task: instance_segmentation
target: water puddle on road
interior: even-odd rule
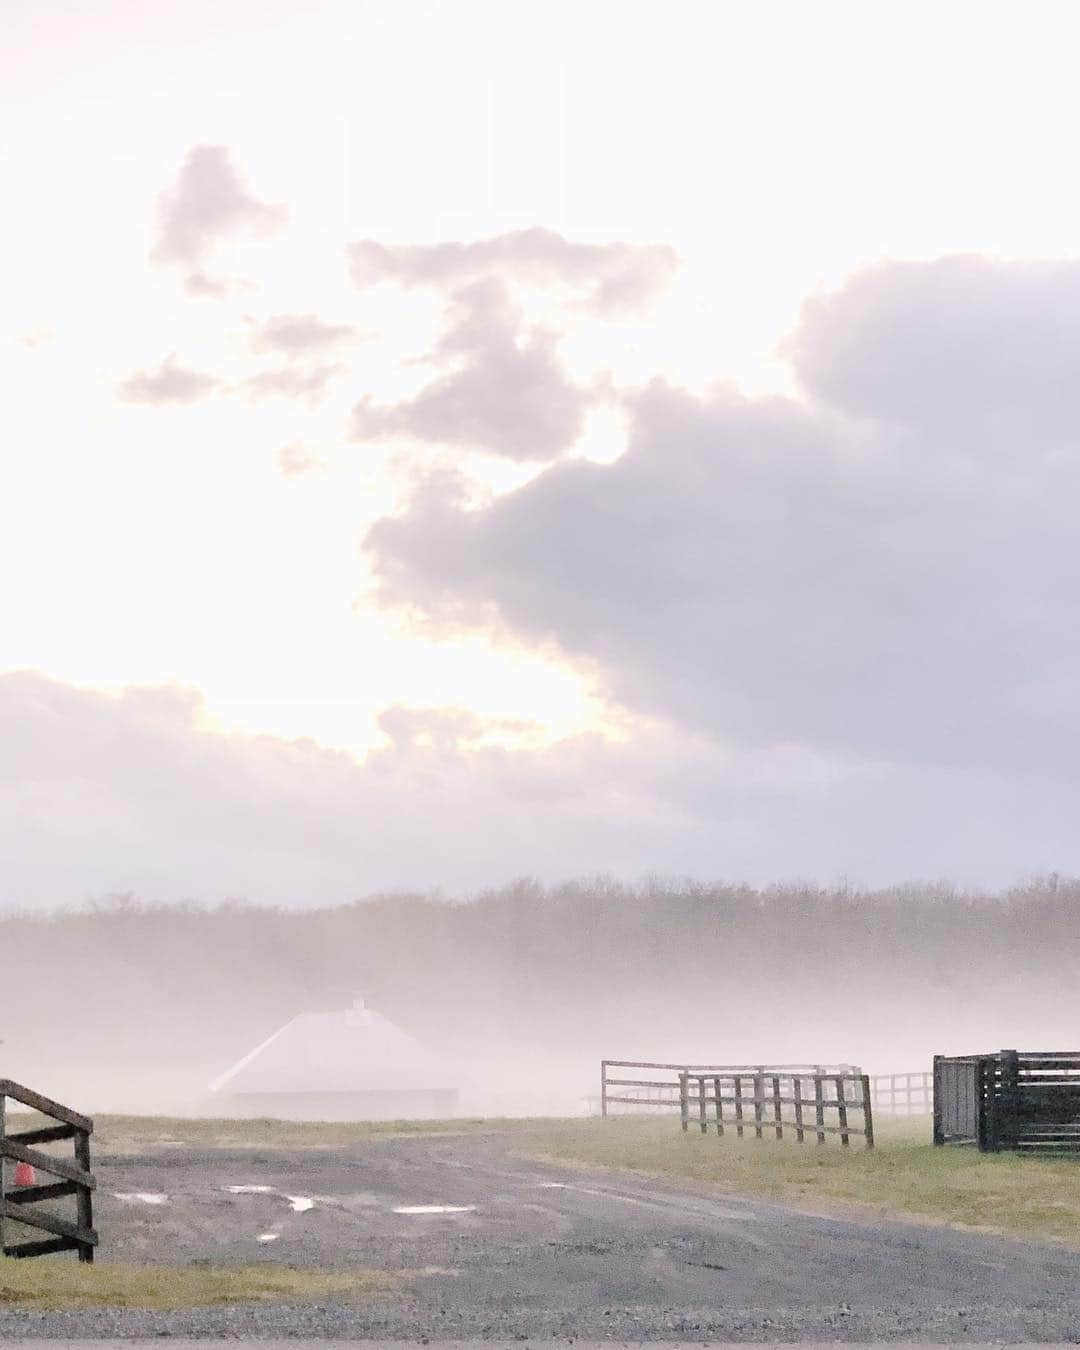
[[[126,1203],[141,1203],[149,1205],[163,1205],[168,1203],[169,1195],[162,1193],[139,1192],[135,1193],[114,1193],[114,1198]]]
[[[257,1236],[256,1240],[261,1243],[269,1243],[278,1240],[280,1235],[276,1233],[265,1233]]]

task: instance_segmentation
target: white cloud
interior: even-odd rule
[[[187,286],[191,293],[218,296],[228,293],[232,282],[207,276],[204,267],[222,241],[241,235],[263,240],[281,230],[289,216],[286,206],[263,203],[250,192],[225,146],[197,145],[187,155],[174,186],[161,195],[158,211],[158,237],[150,258],[159,264],[180,266],[187,271]]]
[[[450,290],[485,277],[494,276],[548,286],[559,283],[567,288],[584,308],[603,317],[614,318],[638,312],[669,285],[677,266],[677,255],[669,246],[616,243],[592,244],[573,242],[549,229],[533,227],[470,243],[446,242],[430,245],[386,245],[373,240],[358,241],[348,247],[353,283],[362,288],[388,278],[409,286],[423,285]]]
[[[169,353],[156,370],[138,370],[118,385],[118,396],[127,402],[155,405],[187,405],[202,399],[221,387],[221,382],[215,376],[180,366],[175,353]]]

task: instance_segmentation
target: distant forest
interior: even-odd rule
[[[300,1011],[345,1007],[355,994],[433,1047],[491,1069],[509,1085],[552,1080],[586,1092],[600,1055],[740,1062],[759,1058],[847,1058],[879,1071],[921,1067],[934,1050],[959,1052],[1012,1046],[1077,1048],[1080,1037],[1080,880],[1050,876],[995,896],[924,885],[872,891],[791,885],[763,889],[721,884],[579,880],[548,887],[525,880],[464,900],[410,894],[382,895],[333,908],[286,910],[242,905],[148,907],[125,895],[84,910],[0,918],[4,986],[0,1072],[108,1105],[129,1105],[138,1091],[169,1107],[192,1100],[203,1084]]]

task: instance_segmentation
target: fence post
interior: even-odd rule
[[[863,1112],[866,1147],[870,1149],[874,1148],[874,1141],[872,1111],[872,1106],[869,1077],[864,1074],[861,1078]]]
[[[684,1070],[679,1073],[680,1096],[681,1122],[683,1132],[688,1132],[689,1111],[688,1072]]]
[[[819,1073],[815,1073],[814,1077],[815,1097],[815,1114],[817,1130],[817,1141],[818,1145],[824,1145],[826,1141],[824,1129],[824,1113],[823,1076]]]
[[[758,1140],[763,1137],[762,1123],[763,1119],[764,1091],[764,1077],[759,1071],[754,1074],[754,1102],[755,1136]]]
[[[836,1076],[835,1081],[838,1103],[838,1112],[841,1137],[841,1144],[847,1148],[850,1144],[850,1140],[848,1132],[848,1122],[844,1083],[844,1079],[840,1076]]]
[[[1019,1056],[1017,1050],[1003,1050],[1000,1055],[1001,1069],[1001,1100],[1002,1106],[1001,1121],[998,1132],[997,1147],[1015,1148],[1020,1134],[1019,1123],[1020,1110],[1019,1069]]]
[[[707,1134],[708,1127],[707,1122],[707,1103],[706,1080],[703,1075],[699,1075],[696,1079],[698,1088],[699,1104],[699,1116],[700,1130],[702,1134]]]
[[[607,1060],[601,1060],[601,1113],[602,1117],[606,1117],[608,1113],[607,1096]]]
[[[1002,1116],[1004,1107],[999,1079],[999,1056],[984,1056],[976,1059],[976,1091],[978,1099],[978,1109],[977,1134],[979,1151],[1001,1151]]]
[[[943,1055],[935,1054],[933,1060],[932,1110],[933,1114],[933,1145],[938,1146],[943,1146],[945,1142],[943,1125],[942,1066]]]
[[[735,1113],[737,1136],[740,1140],[744,1136],[742,1086],[742,1075],[737,1072],[734,1076],[734,1085]]]
[[[79,1186],[76,1197],[79,1228],[91,1231],[93,1227],[92,1206],[92,1193],[88,1186]],[[91,1173],[90,1136],[88,1131],[79,1129],[75,1134],[74,1147],[75,1158],[80,1168],[87,1173]],[[78,1248],[78,1259],[80,1263],[92,1263],[94,1259],[94,1246],[81,1242]]]
[[[773,1100],[776,1139],[783,1139],[782,1110],[781,1106],[780,1077],[774,1075],[772,1078]]]
[[[714,1077],[714,1084],[717,1133],[719,1138],[724,1132],[721,1081],[720,1077]]]
[[[797,1075],[792,1078],[797,1142],[804,1143],[803,1105],[802,1098],[801,1076]]]

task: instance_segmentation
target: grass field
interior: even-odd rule
[[[934,1148],[929,1118],[902,1120],[882,1118],[876,1123],[877,1147],[869,1152],[859,1142],[844,1150],[835,1142],[825,1146],[747,1137],[740,1141],[730,1131],[722,1138],[693,1131],[683,1135],[676,1118],[623,1117],[558,1123],[535,1128],[529,1136],[528,1151],[562,1163],[626,1169],[764,1197],[819,1212],[854,1212],[952,1224],[1019,1237],[1061,1240],[1080,1247],[1080,1158],[1030,1158],[1007,1153],[983,1154],[966,1147]]]
[[[68,1260],[0,1260],[0,1304],[49,1309],[106,1306],[114,1308],[175,1309],[241,1303],[331,1299],[373,1298],[399,1290],[404,1282],[403,1276],[376,1271],[335,1272],[270,1265],[228,1268],[203,1266],[175,1267],[97,1264],[81,1265]]]

